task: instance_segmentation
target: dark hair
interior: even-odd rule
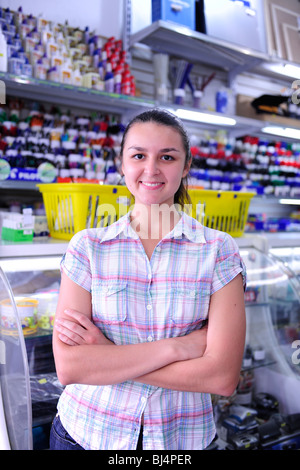
[[[124,147],[127,134],[133,125],[137,123],[142,123],[153,122],[157,124],[171,127],[180,134],[185,152],[186,157],[185,162],[185,166],[188,164],[192,157],[190,149],[190,144],[188,135],[181,121],[176,116],[164,109],[154,108],[143,112],[132,119],[127,126],[124,132],[120,148],[120,156],[122,159]],[[182,208],[186,204],[191,204],[191,200],[187,190],[187,177],[181,179],[180,185],[174,196],[174,203],[179,204]]]

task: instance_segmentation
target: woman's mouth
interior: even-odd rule
[[[149,189],[156,189],[160,188],[165,184],[162,182],[152,182],[140,181],[141,184]]]

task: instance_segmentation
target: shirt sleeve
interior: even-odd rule
[[[88,253],[88,238],[87,234],[84,230],[74,235],[68,245],[66,252],[63,256],[60,265],[61,272],[63,272],[73,281],[77,284],[85,289],[90,292],[91,290],[91,270],[89,258]]]
[[[236,242],[230,235],[226,234],[222,244],[219,248],[216,259],[213,275],[211,294],[223,287],[232,280],[240,273],[242,274],[244,290],[246,290],[246,267],[240,255],[238,247]]]

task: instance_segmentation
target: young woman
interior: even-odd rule
[[[237,385],[244,348],[245,326],[244,297],[245,269],[234,240],[226,233],[206,228],[178,208],[189,202],[185,182],[191,163],[191,157],[187,135],[180,121],[167,111],[154,109],[143,113],[132,120],[125,131],[121,147],[122,168],[127,186],[135,200],[134,208],[125,216],[106,228],[84,230],[73,237],[62,261],[62,278],[53,339],[53,345],[58,378],[66,387],[58,403],[58,414],[52,426],[51,449],[137,449],[154,449],[205,449],[216,436],[210,394],[231,395]]]

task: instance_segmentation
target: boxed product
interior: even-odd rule
[[[170,21],[186,26],[191,29],[195,30],[195,0],[152,0],[152,22],[159,20]]]
[[[15,213],[7,213],[7,215],[2,222],[2,226],[1,237],[3,240],[16,241],[33,241],[34,219],[31,208],[23,209],[23,214]]]

